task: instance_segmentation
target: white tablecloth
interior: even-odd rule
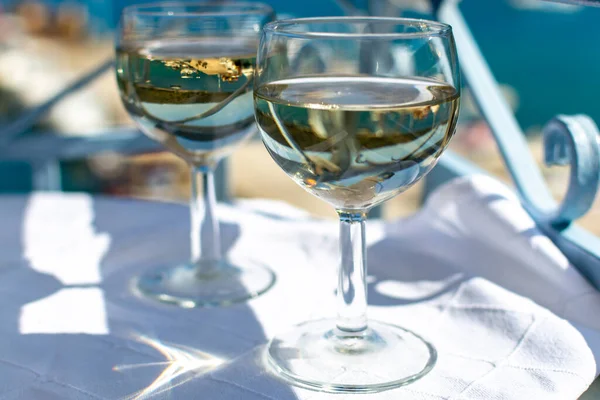
[[[397,390],[362,396],[335,396],[290,387],[264,370],[261,357],[268,338],[308,319],[334,315],[333,295],[337,257],[337,225],[333,221],[315,220],[285,204],[263,201],[248,201],[219,208],[224,244],[234,257],[249,257],[262,262],[278,273],[274,289],[248,303],[225,308],[186,310],[138,298],[130,293],[131,277],[149,267],[183,261],[189,252],[187,207],[180,205],[94,197],[83,194],[38,193],[28,196],[0,197],[0,399],[226,399],[261,400],[374,399],[576,399],[597,376],[594,352],[600,351],[600,296],[573,268],[549,240],[540,233],[509,192],[488,178],[477,177],[451,183],[438,191],[415,217],[390,223],[371,222],[368,229],[370,317],[413,328],[435,344],[439,353],[438,364],[424,380]]]

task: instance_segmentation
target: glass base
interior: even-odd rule
[[[306,388],[329,393],[372,393],[395,388],[409,384],[425,376],[433,367],[437,359],[436,348],[419,336],[404,328],[377,322],[370,322],[367,330],[360,333],[345,333],[335,328],[335,320],[320,320],[305,323],[298,326],[291,332],[274,338],[270,343],[266,354],[268,362],[273,369],[291,384]]]
[[[166,303],[173,304],[186,308],[224,306],[244,301],[259,296],[268,290],[275,283],[275,276],[271,270],[259,265],[246,265],[242,268],[233,265],[225,261],[221,261],[216,265],[205,268],[200,273],[197,267],[190,264],[179,265],[172,267],[160,268],[146,273],[139,277],[135,285],[141,295],[153,299]]]

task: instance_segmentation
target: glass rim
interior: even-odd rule
[[[296,38],[315,38],[382,39],[400,39],[421,38],[435,36],[446,36],[450,35],[452,31],[452,27],[448,24],[432,20],[413,18],[391,17],[367,17],[359,16],[357,17],[321,17],[299,18],[287,19],[270,22],[264,25],[263,30],[270,33]],[[335,22],[341,23],[348,22],[358,23],[363,22],[383,22],[392,25],[421,26],[420,27],[426,26],[427,30],[415,32],[348,33],[342,32],[304,31],[293,29],[291,27],[308,25],[312,23],[320,23],[325,24]]]
[[[212,1],[204,3],[200,3],[193,1],[176,1],[174,2],[166,1],[151,2],[131,5],[123,8],[122,15],[135,13],[136,15],[149,16],[181,17],[224,16],[230,16],[242,14],[247,15],[256,15],[273,13],[273,8],[267,4],[259,2],[249,2],[239,1],[226,2]],[[180,7],[189,8],[192,10],[175,10]],[[154,8],[164,8],[160,10],[151,10]],[[217,7],[221,7],[220,11]],[[214,9],[210,10],[212,6]]]

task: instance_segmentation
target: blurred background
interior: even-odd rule
[[[36,106],[51,98],[77,79],[113,56],[113,33],[121,9],[134,2],[119,0],[0,0],[0,193],[22,193],[45,185],[38,180],[54,180],[64,191],[79,191],[171,201],[186,201],[189,194],[188,168],[175,157],[156,148],[128,144],[135,130],[119,99],[113,71],[109,70],[83,89],[64,98],[31,128],[10,137],[2,137],[3,129]],[[600,125],[600,73],[599,28],[600,8],[587,8],[535,0],[463,0],[460,6],[469,25],[527,136],[532,152],[542,166],[541,128],[556,114],[586,113]],[[227,190],[233,198],[269,198],[283,200],[321,216],[335,216],[332,208],[302,190],[276,166],[257,138],[230,156],[222,173],[227,176]],[[427,17],[430,10],[427,0],[376,0],[369,5],[368,0],[264,0],[273,6],[279,18],[342,14],[368,10],[387,15]],[[508,179],[489,129],[476,112],[466,87],[458,130],[451,148],[504,181]],[[387,203],[381,211],[384,219],[409,215],[421,206],[421,187],[417,187]],[[541,167],[557,199],[561,197],[567,185],[569,169]],[[587,216],[577,223],[600,235],[600,201]]]

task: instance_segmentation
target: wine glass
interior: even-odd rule
[[[341,256],[337,294],[337,318],[302,323],[290,332],[274,337],[267,348],[267,360],[276,372],[294,384],[326,392],[374,392],[405,385],[422,377],[432,369],[437,357],[434,346],[415,333],[398,326],[367,320],[367,272],[365,238],[365,220],[369,209],[411,187],[433,167],[454,133],[459,107],[460,82],[455,44],[450,26],[433,21],[395,18],[352,17],[348,18],[317,18],[277,21],[265,25],[259,47],[254,92],[256,118],[264,144],[275,162],[300,186],[335,207],[339,216]]]
[[[126,7],[122,14],[117,45],[117,81],[124,106],[137,125],[144,133],[187,162],[192,172],[191,219],[191,260],[187,263],[160,267],[139,277],[136,286],[141,294],[160,301],[190,307],[226,305],[258,296],[272,286],[275,277],[271,271],[248,259],[234,260],[222,256],[218,221],[215,214],[214,170],[218,162],[246,139],[256,130],[253,112],[252,88],[259,35],[263,24],[274,19],[271,7],[258,3],[187,3],[165,2]]]

